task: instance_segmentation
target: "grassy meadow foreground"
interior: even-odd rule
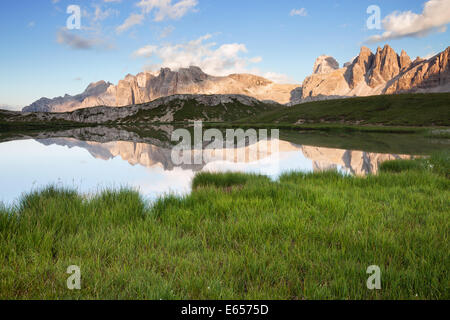
[[[311,174],[293,173],[285,174],[276,183],[263,176],[236,174],[198,174],[193,182],[194,191],[186,197],[168,196],[152,204],[145,203],[137,192],[127,190],[107,191],[93,197],[82,196],[75,191],[51,188],[25,195],[13,208],[0,208],[0,299],[56,298],[61,299],[352,299],[449,299],[449,214],[450,208],[449,153],[442,153],[426,159],[383,163],[380,174],[363,178],[346,176],[333,172]],[[82,290],[69,291],[66,286],[66,268],[71,265],[81,266]],[[375,264],[381,267],[382,290],[368,291],[366,268]]]

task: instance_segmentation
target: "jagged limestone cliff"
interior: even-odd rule
[[[350,63],[345,64],[344,68],[336,69],[334,64],[323,66],[325,57],[331,62],[336,61],[331,57],[323,56],[319,57],[315,64],[314,73],[305,79],[301,91],[301,96],[297,95],[297,99],[290,102],[292,103],[343,97],[364,96],[413,92],[450,92],[450,74],[449,59],[450,47],[439,54],[427,60],[418,58],[413,62],[403,49],[399,56],[390,46],[386,45],[382,48],[378,48],[375,54],[366,47],[362,47],[358,56]]]
[[[246,95],[263,101],[269,100],[284,104],[289,102],[291,98],[291,92],[299,85],[278,84],[258,76],[247,74],[233,74],[226,77],[217,77],[205,74],[198,66],[188,68],[182,68],[177,71],[165,68],[156,73],[144,72],[135,76],[128,75],[116,85],[102,81],[89,85],[85,92],[76,96],[66,96],[53,99],[43,98],[24,108],[23,112],[66,112],[84,108],[100,106],[119,107],[150,102],[162,97],[183,94],[235,94]]]

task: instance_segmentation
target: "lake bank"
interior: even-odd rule
[[[448,153],[433,156],[429,159],[384,163],[380,173],[365,178],[345,176],[331,172],[309,174],[301,173],[284,174],[277,182],[260,175],[202,173],[193,180],[194,191],[185,197],[167,196],[150,206],[134,191],[105,191],[88,199],[72,191],[52,188],[26,195],[15,208],[0,208],[0,226],[2,241],[0,252],[0,297],[4,299],[63,298],[90,299],[94,298],[111,299],[129,298],[144,299],[435,299],[449,299],[446,287],[448,280],[448,216],[449,202]],[[371,265],[379,265],[382,271],[382,291],[369,291],[366,286],[366,268]],[[80,265],[82,272],[82,290],[73,292],[66,289],[67,266]]]
[[[251,105],[232,99],[228,102],[217,105],[205,105],[201,99],[172,96],[165,100],[158,99],[148,103],[117,108],[101,107],[83,109],[62,113],[24,113],[0,110],[0,132],[55,129],[72,127],[104,125],[113,126],[131,126],[142,127],[156,125],[191,125],[193,121],[203,121],[207,126],[255,128],[262,127],[299,130],[362,132],[417,133],[432,133],[433,129],[446,130],[450,127],[450,93],[435,93],[431,94],[411,94],[385,95],[310,102],[291,106],[287,106],[254,100]],[[445,131],[444,136],[448,138],[449,133]],[[205,98],[212,98],[206,94]]]

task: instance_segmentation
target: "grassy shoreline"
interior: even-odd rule
[[[405,94],[347,98],[348,99],[328,100],[311,102],[293,106],[285,109],[266,112],[260,114],[255,117],[249,117],[238,122],[290,124],[294,125],[300,123],[345,123],[361,125],[369,125],[376,126],[380,125],[389,126],[413,126],[417,127],[426,126],[449,126],[450,112],[450,93],[438,93],[434,94]]]
[[[448,215],[450,203],[449,154],[443,153],[427,159],[387,162],[382,165],[380,174],[364,178],[343,176],[333,172],[311,174],[293,173],[285,174],[276,183],[263,176],[239,174],[199,174],[193,181],[194,192],[186,197],[166,196],[150,206],[135,192],[127,190],[107,191],[88,199],[74,191],[51,188],[24,196],[15,208],[0,208],[0,299],[29,299],[42,298],[65,299],[343,299],[448,299],[449,225]],[[382,291],[371,291],[366,288],[367,266],[379,265],[382,271]],[[82,272],[82,290],[70,292],[66,287],[68,265],[80,265]]]
[[[450,139],[450,128],[443,126],[411,126],[359,125],[355,124],[353,125],[338,123],[289,124],[285,123],[270,124],[268,123],[247,123],[225,122],[203,122],[203,129],[215,128],[220,129],[238,128],[245,129],[278,129],[286,131],[298,132],[302,131],[307,132],[346,133],[364,133],[399,134],[416,134],[426,138],[441,139]],[[105,124],[101,124],[66,122],[41,122],[0,122],[0,135],[4,137],[18,135],[27,135],[37,134],[48,131],[50,132],[77,129],[97,127],[127,128],[132,131],[139,132],[145,134],[149,126],[154,127],[172,125],[176,127],[191,127],[194,122],[146,123],[136,123],[132,125],[117,124],[111,123]]]
[[[253,128],[257,127],[302,130],[342,132],[372,132],[433,134],[433,129],[444,130],[443,134],[435,135],[448,139],[449,135],[448,129],[450,125],[450,93],[435,93],[431,94],[408,94],[372,96],[310,102],[288,107],[261,103],[255,107],[237,103],[224,104],[219,106],[207,106],[191,101],[183,103],[176,101],[151,109],[141,109],[134,115],[114,121],[107,121],[100,123],[82,123],[52,119],[47,121],[39,120],[36,114],[25,114],[0,110],[0,132],[10,132],[16,130],[51,130],[63,128],[103,125],[114,126],[127,125],[131,126],[166,125],[191,125],[194,119],[204,120],[205,126]],[[161,122],[162,117],[174,113],[171,121]],[[75,111],[83,113],[83,109]]]
[[[268,123],[226,123],[208,122],[202,124],[206,128],[240,128],[244,129],[255,128],[278,129],[301,131],[312,131],[335,132],[357,132],[380,133],[402,133],[409,134],[413,133],[422,134],[429,133],[435,130],[450,130],[448,127],[434,126],[423,126],[425,127],[417,126],[402,126],[366,125],[334,123],[314,123],[308,124]]]
[[[91,127],[96,125],[90,124],[71,122],[67,122],[63,121],[59,122],[54,121],[50,122],[39,121],[33,122],[25,122],[21,121],[17,122],[16,121],[8,122],[0,122],[0,134],[15,133],[22,133],[37,132],[55,130],[66,130],[70,129]]]

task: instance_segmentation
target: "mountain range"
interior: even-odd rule
[[[43,98],[23,109],[24,112],[65,112],[90,107],[101,106],[120,107],[145,103],[164,97],[173,95],[202,94],[214,95],[219,94],[225,95],[230,94],[246,95],[262,101],[269,100],[283,104],[288,103],[291,98],[291,92],[299,85],[279,84],[258,76],[247,74],[234,74],[224,77],[209,76],[198,67],[192,66],[188,68],[182,68],[177,71],[173,71],[168,68],[164,68],[155,73],[149,72],[142,72],[135,76],[128,75],[116,85],[103,81],[90,84],[86,90],[81,94],[74,96],[67,95],[53,99]]]
[[[390,46],[386,45],[382,48],[378,48],[376,54],[366,47],[362,47],[358,56],[351,62],[344,64],[344,68],[339,68],[336,60],[329,56],[322,56],[318,58],[314,67],[314,73],[305,79],[295,101],[291,101],[291,103],[342,97],[367,96],[384,94],[415,93],[450,92],[450,46],[444,51],[428,59],[416,58],[413,62],[403,49],[399,56]]]
[[[157,72],[143,72],[136,75],[128,75],[116,85],[103,80],[89,85],[83,93],[73,96],[67,95],[53,99],[43,98],[24,108],[23,112],[65,112],[98,106],[117,107],[147,103],[165,96],[194,94],[213,95],[219,94],[226,95],[233,94],[244,95],[267,102],[292,105],[310,101],[360,96],[414,92],[450,92],[450,47],[429,59],[416,58],[413,62],[403,49],[399,56],[390,46],[378,47],[376,54],[366,47],[362,47],[359,54],[353,61],[345,63],[341,69],[338,62],[332,56],[322,55],[315,61],[312,74],[305,79],[302,85],[290,84],[278,84],[259,76],[248,74],[234,74],[223,77],[212,76],[205,73],[198,67],[193,66],[173,71],[166,67]]]

